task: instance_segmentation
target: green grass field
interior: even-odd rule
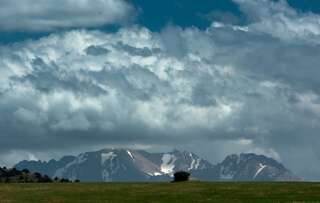
[[[173,202],[192,203],[204,202],[231,203],[253,203],[257,202],[276,203],[288,202],[295,203],[320,203],[320,183],[214,183],[192,182],[186,183],[98,183],[47,184],[0,184],[0,203],[9,203],[13,202],[24,203],[33,203],[50,202],[54,203],[75,202],[88,202],[97,203],[101,202],[112,203],[169,203]]]

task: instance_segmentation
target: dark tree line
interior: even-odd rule
[[[54,182],[58,183],[59,182],[64,183],[73,182],[68,179],[60,178],[56,177],[53,179],[46,175],[43,175],[37,172],[30,172],[28,169],[18,170],[16,168],[8,169],[5,167],[1,168],[0,166],[0,183],[50,183]],[[74,182],[80,182],[79,180],[75,180]]]

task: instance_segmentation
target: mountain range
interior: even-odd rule
[[[118,181],[170,181],[175,171],[187,171],[191,173],[192,179],[207,181],[296,181],[301,180],[279,162],[263,155],[258,155],[251,153],[243,153],[239,155],[228,155],[222,162],[217,164],[213,164],[206,160],[191,152],[174,150],[175,151],[164,153],[152,153],[142,150],[120,149],[105,149],[98,151],[82,153],[77,156],[65,156],[58,160],[53,159],[49,161],[21,161],[14,167],[20,170],[27,169],[33,172],[38,172],[53,177],[64,178],[72,180],[107,182]]]

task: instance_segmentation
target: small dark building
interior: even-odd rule
[[[184,171],[181,171],[174,173],[174,181],[172,182],[180,182],[189,181],[190,173]]]

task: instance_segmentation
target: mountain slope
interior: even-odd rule
[[[252,153],[250,154],[244,154],[227,156],[225,160],[219,164],[217,166],[219,172],[219,176],[221,180],[244,181],[275,181],[298,180],[298,178],[294,175],[287,169],[281,164],[271,158],[266,157],[262,155],[257,155]]]
[[[67,178],[73,180],[78,179],[82,181],[157,181],[170,180],[175,171],[190,171],[194,179],[204,180],[225,181],[286,181],[297,180],[299,179],[282,165],[273,159],[264,156],[252,154],[230,155],[221,163],[214,165],[192,153],[184,151],[175,151],[167,153],[150,153],[143,150],[115,149],[106,149],[98,151],[83,153],[77,156],[66,156],[59,160],[50,160],[49,162],[33,161],[23,161],[14,166],[19,169],[26,169],[46,174],[52,177]]]

